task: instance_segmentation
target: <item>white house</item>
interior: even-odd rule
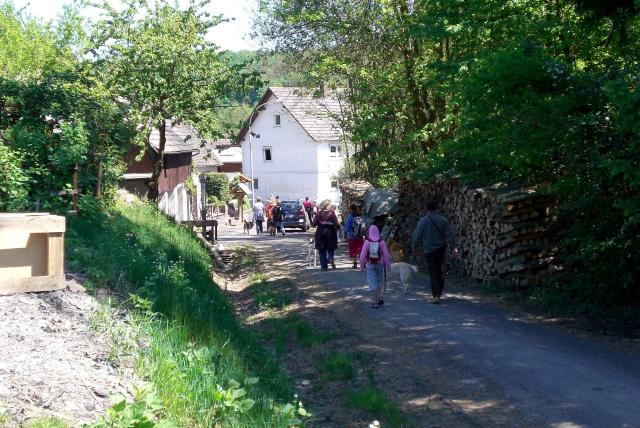
[[[340,199],[338,174],[344,164],[345,144],[345,137],[338,120],[342,115],[342,102],[334,95],[330,95],[325,91],[319,96],[306,88],[284,87],[270,87],[259,102],[255,110],[237,137],[237,142],[242,146],[242,171],[245,176],[253,178],[254,195],[260,196],[278,195],[285,200],[294,200],[309,196],[316,200],[331,199],[337,205]]]

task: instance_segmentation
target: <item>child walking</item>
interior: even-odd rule
[[[372,294],[372,308],[378,308],[384,304],[382,296],[383,289],[384,271],[386,266],[387,271],[391,271],[391,261],[388,249],[385,241],[380,238],[379,231],[376,225],[370,225],[368,232],[368,236],[363,245],[360,255],[360,271],[366,270],[366,274],[368,287]]]

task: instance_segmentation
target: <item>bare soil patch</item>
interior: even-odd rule
[[[133,376],[131,369],[112,366],[108,360],[110,346],[106,339],[94,334],[91,325],[91,314],[99,308],[96,299],[85,293],[78,283],[82,278],[67,277],[67,289],[58,291],[0,296],[0,411],[5,413],[3,426],[13,427],[28,424],[30,420],[45,416],[55,416],[65,421],[71,426],[78,426],[93,421],[111,405],[109,397],[115,393],[130,397],[129,388]]]

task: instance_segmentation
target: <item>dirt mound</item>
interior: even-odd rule
[[[106,340],[95,334],[91,328],[91,318],[99,306],[95,299],[84,292],[75,279],[67,279],[67,289],[53,292],[22,294],[0,297],[0,392],[0,414],[5,413],[3,426],[18,426],[29,419],[45,416],[57,416],[75,427],[94,420],[111,405],[109,395],[118,394],[129,396],[130,370],[115,369],[108,361],[110,347]]]

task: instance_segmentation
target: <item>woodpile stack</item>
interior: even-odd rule
[[[461,254],[460,266],[465,274],[481,280],[509,280],[515,285],[532,285],[540,282],[550,270],[553,259],[549,241],[552,223],[550,209],[552,201],[549,197],[540,193],[534,188],[521,188],[500,184],[489,187],[475,187],[454,179],[430,183],[402,182],[400,186],[400,195],[397,220],[400,227],[400,237],[407,242],[418,221],[426,212],[426,200],[432,198],[439,202],[441,213],[448,218],[453,228]]]
[[[354,181],[340,184],[339,187],[342,195],[339,210],[344,219],[349,212],[349,208],[351,204],[355,204],[359,206],[363,206],[363,197],[368,190],[374,187],[366,181]]]

